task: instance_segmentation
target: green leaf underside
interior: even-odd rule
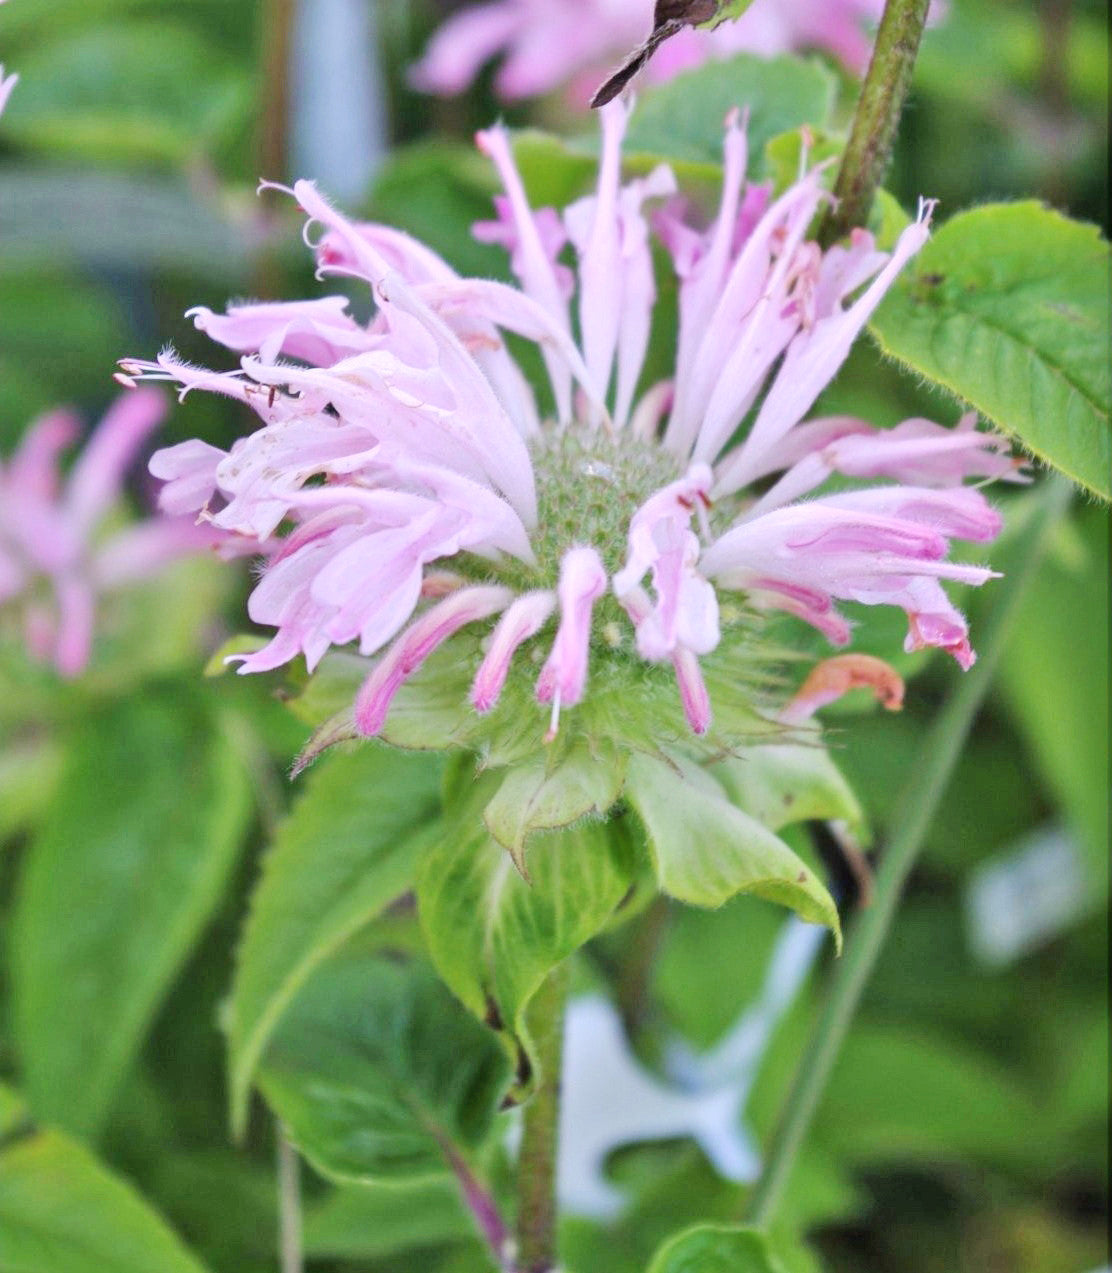
[[[102,1126],[122,1078],[161,999],[220,898],[250,817],[251,800],[246,775],[231,743],[204,716],[175,697],[147,693],[93,715],[76,730],[65,759],[60,787],[67,799],[56,801],[29,849],[12,930],[13,1016],[27,1098],[36,1117],[86,1135]]]
[[[626,769],[625,760],[614,747],[601,741],[592,748],[581,738],[562,756],[547,764],[543,759],[511,767],[484,810],[484,821],[492,836],[510,852],[516,866],[525,874],[525,850],[527,838],[536,833],[563,828],[590,814],[601,817],[607,814],[620,796]]]
[[[130,1186],[112,1174],[83,1146],[56,1131],[47,1130],[21,1140],[0,1153],[0,1271],[8,1273],[156,1273],[205,1273],[202,1264],[192,1256],[160,1217]]]
[[[955,216],[940,229],[898,281],[874,316],[870,329],[885,352],[963,398],[1039,458],[1108,500],[1110,493],[1109,247],[1094,226],[1073,222],[1033,201],[985,206]]]
[[[273,1037],[258,1075],[262,1091],[302,1153],[324,1174],[336,1180],[378,1185],[443,1177],[446,1147],[459,1154],[478,1144],[489,1130],[509,1075],[506,1059],[496,1037],[467,1015],[423,965],[350,954],[339,956],[320,967],[291,1004]]]
[[[709,774],[685,759],[634,755],[630,760],[625,796],[644,825],[661,890],[678,899],[698,906],[717,907],[738,893],[749,893],[792,908],[806,921],[827,925],[839,941],[839,918],[834,903],[814,872],[782,841],[755,818],[728,802],[723,788]]]
[[[238,956],[229,1017],[229,1057],[233,1127],[242,1129],[252,1075],[268,1039],[287,1004],[317,964],[412,886],[420,837],[438,807],[441,766],[436,756],[400,752],[375,743],[364,743],[348,753],[333,753],[305,778],[305,791],[278,832],[255,891]]]
[[[792,744],[772,744],[748,748],[714,766],[712,771],[725,790],[732,803],[773,831],[792,823],[817,819],[846,821],[855,832],[861,833],[864,827],[864,815],[856,796],[824,747],[818,743],[814,745]]]
[[[764,1234],[752,1228],[705,1224],[693,1227],[671,1238],[659,1248],[648,1268],[646,1273],[783,1273],[784,1266],[774,1258]]]
[[[430,841],[418,868],[417,891],[420,922],[433,963],[446,983],[475,1016],[498,1029],[518,1067],[519,1086],[528,1087],[532,1064],[522,1021],[524,1009],[550,970],[603,929],[628,892],[634,875],[632,850],[621,822],[584,822],[561,830],[537,834],[530,842],[528,862],[530,884],[519,875],[508,852],[488,832],[481,817],[498,784],[498,774],[471,780],[463,762],[457,773],[440,834]]]

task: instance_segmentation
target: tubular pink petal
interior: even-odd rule
[[[502,182],[519,244],[520,280],[526,292],[548,312],[555,325],[566,333],[570,332],[567,306],[555,268],[547,253],[515,163],[505,128],[498,126],[476,134],[478,148],[494,163]],[[551,353],[544,357],[556,399],[558,418],[563,422],[571,417],[571,387],[568,372],[558,364]]]
[[[557,598],[552,592],[538,591],[520,596],[507,608],[494,629],[487,651],[474,680],[470,697],[475,710],[484,714],[495,706],[503,689],[513,656],[522,643],[538,633],[555,609]]]
[[[325,366],[367,348],[370,342],[367,332],[347,314],[348,299],[342,296],[332,296],[306,301],[230,305],[223,316],[201,305],[186,312],[197,328],[228,348],[241,353],[258,353],[263,362],[272,363],[282,354],[319,366]]]
[[[801,332],[793,341],[744,444],[717,470],[717,493],[732,493],[749,480],[762,455],[797,423],[844,362],[852,344],[905,264],[919,251],[929,236],[930,208],[921,219],[904,229],[888,262],[858,300],[850,308],[819,319],[814,326]]]
[[[694,653],[686,646],[680,645],[673,650],[672,659],[685,717],[693,732],[698,735],[704,735],[710,727],[712,717],[711,703],[698,661]]]
[[[598,397],[606,398],[619,337],[623,275],[618,218],[618,196],[621,173],[621,145],[627,122],[627,108],[621,101],[615,100],[601,110],[602,144],[596,192],[593,196],[569,208],[565,214],[565,222],[579,253],[579,310],[581,337],[591,382]]]
[[[773,297],[780,297],[790,265],[823,196],[817,171],[799,181],[766,210],[742,246],[719,290],[717,302],[699,334],[689,359],[679,366],[677,402],[666,435],[666,444],[678,454],[693,454],[702,459],[712,459],[740,418],[724,423],[718,418],[708,427],[707,410],[715,389],[724,382],[723,368],[732,355],[741,360],[740,349],[771,344],[763,335],[763,321],[781,307]],[[743,388],[727,386],[738,400],[750,397],[760,385],[772,360],[767,352],[764,361],[748,360],[750,372]],[[717,415],[730,417],[732,404],[724,401]]]
[[[363,736],[370,737],[380,733],[394,697],[400,687],[437,647],[465,625],[486,618],[506,608],[514,598],[510,589],[498,586],[483,586],[459,590],[435,605],[403,634],[386,653],[364,683],[356,697],[354,711],[356,727]]]
[[[592,547],[571,548],[562,558],[557,592],[560,608],[560,620],[552,648],[538,679],[535,692],[538,702],[553,702],[555,715],[560,708],[575,705],[582,697],[586,681],[593,604],[604,594],[607,584],[607,575],[599,555]]]

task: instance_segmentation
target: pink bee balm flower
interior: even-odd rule
[[[60,455],[79,433],[79,421],[67,411],[54,411],[33,422],[11,459],[0,464],[0,616],[19,611],[26,645],[33,658],[51,662],[62,676],[73,677],[83,671],[91,655],[98,596],[156,574],[168,562],[212,544],[213,534],[189,520],[157,516],[102,536],[99,527],[118,501],[124,476],[146,439],[165,416],[166,402],[159,392],[147,389],[119,397],[91,436],[65,479],[59,474]]]
[[[266,646],[242,658],[241,672],[270,670],[302,654],[311,670],[331,647],[355,643],[364,656],[379,655],[354,703],[354,731],[388,735],[395,697],[447,641],[474,654],[467,683],[452,690],[448,708],[462,719],[552,739],[564,713],[579,705],[609,737],[629,735],[639,704],[665,702],[698,735],[753,681],[755,627],[766,610],[796,615],[842,646],[852,634],[840,603],[897,606],[909,616],[908,649],[938,645],[965,667],[974,661],[965,623],[943,583],[982,584],[992,571],[947,560],[952,539],[985,543],[1000,531],[1000,517],[968,479],[1018,476],[1002,439],[976,430],[971,416],[952,429],[916,418],[887,431],[850,417],[807,417],[893,280],[928,238],[929,204],[885,254],[863,230],[825,253],[807,235],[827,197],[814,170],[777,197],[745,184],[746,140],[735,116],[727,121],[722,202],[710,227],[695,229],[671,200],[676,183],[666,166],[624,186],[619,162],[627,108],[618,102],[602,111],[603,152],[596,191],[562,211],[531,209],[504,129],[492,128],[477,139],[503,180],[496,220],[477,232],[506,246],[521,287],[457,276],[440,258],[395,229],[347,221],[306,181],[292,192],[321,236],[315,238],[319,274],[363,278],[379,304],[368,326],[349,317],[340,298],[193,311],[196,323],[243,357],[238,371],[200,371],[165,352],[155,363],[125,362],[128,377],[163,379],[228,395],[253,408],[262,425],[226,452],[192,441],[155,455],[166,510],[202,512],[221,534],[256,541],[265,561],[248,613],[276,633]],[[679,278],[679,337],[671,381],[642,386],[655,294],[647,204],[672,255]],[[504,331],[538,345],[551,392],[540,402],[508,352]],[[837,494],[823,491],[831,475],[843,479]]]
[[[495,92],[506,102],[539,95],[571,82],[574,96],[585,102],[607,71],[647,37],[652,23],[653,3],[649,0],[492,0],[462,7],[439,28],[410,75],[413,85],[422,91],[449,97],[469,88],[486,62],[502,59],[494,81]],[[685,28],[660,47],[644,72],[651,82],[669,80],[682,71],[744,51],[767,57],[791,51],[820,49],[829,52],[854,73],[864,72],[872,45],[867,27],[881,16],[884,0],[755,0],[742,17],[709,30]]]

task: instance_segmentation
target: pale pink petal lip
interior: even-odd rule
[[[487,652],[476,675],[471,692],[471,701],[477,712],[484,713],[491,710],[499,699],[507,677],[513,656],[522,643],[539,632],[556,607],[557,597],[546,590],[521,595],[507,608],[492,634]]]
[[[355,721],[360,734],[369,737],[378,734],[384,725],[393,698],[403,683],[435,649],[463,626],[486,618],[506,608],[514,598],[512,592],[505,587],[492,586],[460,589],[435,605],[403,634],[387,652],[372,671],[355,699]]]
[[[578,546],[567,551],[562,559],[557,593],[560,606],[560,620],[552,648],[539,676],[535,691],[538,702],[554,704],[554,724],[560,708],[577,704],[582,699],[587,677],[592,610],[594,604],[606,591],[607,575],[597,552],[592,547]]]

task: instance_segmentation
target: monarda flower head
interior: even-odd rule
[[[531,209],[504,129],[477,137],[503,183],[494,219],[476,226],[479,238],[506,247],[520,286],[458,276],[434,253],[395,228],[347,221],[306,181],[292,190],[310,220],[319,273],[364,279],[378,303],[368,326],[349,316],[344,297],[192,311],[197,326],[243,357],[240,371],[199,371],[166,352],[155,363],[125,362],[126,377],[167,379],[231,396],[254,408],[263,426],[225,452],[194,440],[154,455],[166,510],[199,512],[224,534],[258,543],[264,566],[248,606],[252,620],[277,630],[269,643],[240,659],[242,672],[269,671],[301,655],[312,671],[332,647],[357,645],[362,683],[350,708],[322,734],[317,745],[358,734],[408,745],[469,747],[495,766],[585,748],[592,756],[683,747],[689,755],[729,754],[743,740],[790,727],[761,633],[764,615],[785,611],[841,647],[852,638],[840,602],[900,607],[908,616],[907,649],[942,647],[965,668],[974,660],[965,622],[942,583],[983,584],[991,571],[947,560],[952,539],[987,542],[1000,530],[1000,517],[968,479],[1016,474],[1003,443],[966,418],[954,429],[916,418],[882,431],[855,417],[807,417],[893,280],[929,236],[927,204],[887,255],[864,230],[824,252],[807,234],[826,198],[819,171],[807,172],[780,196],[745,182],[746,138],[736,117],[727,121],[722,202],[709,227],[692,226],[674,199],[674,174],[665,166],[623,185],[620,150],[628,113],[620,102],[606,108],[597,189],[562,212]],[[651,225],[670,251],[680,284],[675,373],[666,383],[642,384],[655,300]],[[504,344],[503,331],[537,344],[549,391],[542,403]],[[891,697],[892,685],[863,658],[846,684],[870,681]]]

